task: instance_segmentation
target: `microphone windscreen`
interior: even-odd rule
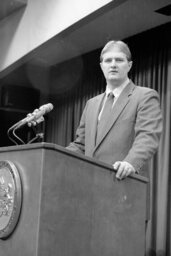
[[[39,108],[40,112],[41,110],[44,111],[44,114],[49,113],[52,109],[53,111],[53,104],[49,103],[44,105],[43,105]]]

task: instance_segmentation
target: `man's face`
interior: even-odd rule
[[[100,64],[104,75],[108,83],[109,82],[114,82],[119,85],[126,80],[128,76],[128,72],[129,72],[132,66],[132,61],[128,61],[126,55],[117,48],[119,47],[113,47],[112,49],[108,51],[103,54],[103,60]]]

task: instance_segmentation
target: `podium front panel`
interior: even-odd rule
[[[144,256],[145,246],[146,193],[146,189],[147,183],[141,179],[130,177],[121,181],[116,180],[114,171],[109,166],[78,155],[70,152],[57,146],[48,146],[45,144],[37,146],[19,147],[14,150],[8,150],[1,151],[0,160],[9,160],[13,162],[19,171],[22,183],[22,204],[20,217],[17,225],[14,231],[9,238],[0,241],[0,256],[10,256],[14,255],[21,256],[52,256],[56,255],[61,256],[97,256],[101,255],[108,256],[133,256]]]

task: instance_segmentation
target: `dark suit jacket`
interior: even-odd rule
[[[109,164],[113,164],[117,161],[126,161],[133,165],[136,171],[143,175],[148,176],[146,168],[144,168],[148,161],[157,150],[162,129],[162,117],[159,102],[159,98],[158,94],[155,90],[144,87],[140,87],[130,82],[124,89],[113,107],[112,114],[109,120],[106,124],[106,128],[96,145],[96,135],[97,121],[101,104],[105,94],[101,94],[89,100],[86,105],[82,115],[81,121],[76,133],[76,140],[70,144],[67,148],[78,153],[83,153],[87,156],[93,157],[101,161]]]

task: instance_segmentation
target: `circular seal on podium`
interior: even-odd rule
[[[0,237],[1,239],[5,239],[11,235],[15,228],[18,222],[20,214],[21,209],[22,197],[22,192],[21,181],[19,173],[15,165],[10,161],[0,161]]]

